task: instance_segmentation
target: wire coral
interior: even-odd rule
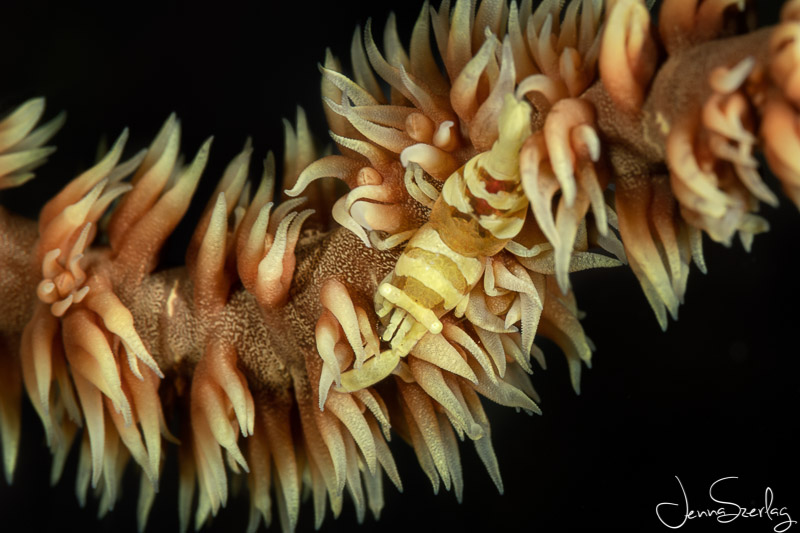
[[[634,67],[629,75],[601,53],[621,45],[600,21],[642,33],[647,13],[639,3],[623,2],[604,12],[592,3],[569,8],[557,38],[552,5],[516,17],[525,35],[513,29],[514,11],[481,4],[475,14],[466,2],[437,8],[415,28],[407,56],[389,23],[382,48],[374,44],[370,25],[353,45],[350,71],[329,54],[321,68],[328,123],[341,155],[315,156],[302,115],[289,127],[282,188],[308,198],[272,203],[275,171],[269,162],[261,184],[245,185],[251,148],[248,144],[224,173],[190,240],[186,271],[156,270],[158,251],[184,212],[208,154],[204,144],[191,164],[177,156],[181,126],[171,117],[145,153],[119,165],[124,135],[100,162],[56,196],[40,214],[36,250],[36,303],[20,339],[25,391],[43,422],[57,457],[66,455],[78,423],[84,423],[78,478],[84,495],[90,483],[101,494],[100,512],[114,505],[127,454],[142,468],[140,521],[158,485],[162,440],[180,440],[180,520],[202,523],[227,502],[229,481],[248,478],[252,525],[275,514],[287,528],[297,521],[301,487],[311,489],[318,522],[329,504],[337,514],[346,489],[360,514],[381,509],[381,469],[397,485],[401,484],[385,442],[390,429],[410,442],[431,483],[462,491],[455,435],[472,439],[497,486],[501,483],[487,423],[475,394],[535,412],[538,399],[524,372],[533,368],[529,354],[542,358],[533,341],[548,336],[567,354],[573,386],[578,389],[581,363],[590,361],[592,343],[585,338],[570,291],[569,271],[629,262],[663,327],[683,297],[690,259],[700,263],[699,230],[725,243],[738,231],[746,244],[765,224],[753,214],[756,200],[775,201],[753,170],[754,116],[772,80],[754,75],[754,66],[738,60],[713,73],[703,113],[656,106],[642,126],[627,131],[626,113],[647,105],[646,92],[668,91],[678,101],[703,103],[706,94],[684,94],[657,81],[669,62],[656,73],[656,46],[624,50]],[[498,249],[478,255],[482,270],[462,308],[438,310],[434,298],[426,304],[443,324],[412,343],[388,380],[343,392],[338,386],[387,351],[404,315],[382,313],[378,288],[389,271],[401,276],[399,257],[406,239],[418,237],[438,199],[446,197],[451,174],[480,153],[492,149],[505,96],[531,104],[533,135],[520,148],[520,189],[530,209],[523,226]],[[496,175],[470,182],[466,180],[450,198],[470,198],[471,209],[481,214],[497,192]],[[711,39],[707,30],[680,29],[689,39],[671,38],[669,25],[660,38],[671,57]],[[767,149],[767,159],[792,190],[789,163]],[[423,31],[429,23],[445,70],[439,75]],[[341,177],[351,192],[336,199],[329,184],[314,178]],[[170,417],[177,411],[186,425],[178,429]],[[681,124],[683,112],[701,122]],[[570,9],[581,25],[570,30]],[[346,230],[334,230],[327,213]],[[487,34],[471,30],[482,25],[492,28]],[[385,94],[374,76],[390,85]]]

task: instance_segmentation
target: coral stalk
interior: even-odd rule
[[[315,155],[304,112],[287,128],[282,180],[289,198],[278,199],[274,159],[268,158],[262,180],[246,183],[253,149],[249,141],[223,172],[190,241],[185,268],[159,269],[159,252],[185,212],[209,155],[207,142],[187,161],[178,156],[181,125],[171,116],[146,152],[123,161],[124,133],[97,165],[76,179],[44,207],[37,224],[3,215],[9,276],[4,283],[3,343],[14,356],[4,359],[3,418],[6,472],[11,473],[17,448],[19,397],[26,391],[59,463],[79,435],[78,495],[82,500],[93,485],[103,514],[117,501],[124,465],[132,458],[142,475],[138,519],[143,528],[164,468],[164,450],[180,439],[180,527],[206,522],[226,505],[237,483],[248,482],[251,530],[274,519],[290,530],[300,523],[302,493],[312,494],[316,525],[321,523],[329,503],[335,516],[352,500],[358,520],[383,508],[383,472],[398,488],[404,486],[386,440],[393,434],[410,443],[431,485],[465,494],[456,436],[471,440],[497,488],[504,487],[489,425],[479,394],[502,405],[537,413],[540,399],[526,375],[545,361],[538,343],[546,336],[565,354],[573,389],[580,391],[581,367],[590,365],[595,344],[587,338],[572,288],[578,271],[629,263],[663,328],[684,300],[691,262],[706,270],[701,233],[727,245],[737,233],[748,249],[767,223],[755,213],[759,200],[772,205],[777,197],[759,176],[752,152],[761,146],[792,199],[795,174],[784,144],[790,141],[793,90],[782,73],[792,64],[773,28],[721,40],[731,26],[714,22],[721,14],[701,9],[697,21],[651,26],[642,2],[573,2],[562,21],[555,3],[504,8],[485,2],[473,14],[467,1],[422,11],[407,54],[390,19],[379,47],[371,23],[351,43],[352,72],[330,53],[324,62],[322,90],[333,141],[342,155]],[[518,178],[495,169],[485,175],[467,165],[463,182],[449,181],[466,162],[493,149],[508,99],[531,105],[531,134],[511,152],[520,154]],[[421,238],[431,220],[449,249],[480,263],[480,276],[462,288],[464,299],[439,306],[444,286],[428,287],[433,277],[414,273],[426,260],[450,282],[446,252]],[[451,237],[456,220],[475,225],[476,236],[488,239],[485,229],[503,242],[475,253]],[[513,232],[500,228],[507,184],[517,183],[524,211]],[[341,180],[351,190],[336,201],[327,177]],[[461,214],[439,219],[441,197]],[[435,75],[432,44],[441,56],[445,71]],[[623,41],[614,42],[608,28],[619,24]],[[9,166],[7,186],[23,182]],[[655,64],[660,39],[668,55]],[[379,366],[378,379],[360,379]],[[385,94],[376,79],[390,84]]]

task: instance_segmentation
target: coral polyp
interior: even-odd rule
[[[125,475],[137,478],[137,527],[145,529],[151,509],[167,497],[180,528],[201,527],[233,511],[223,509],[247,501],[248,530],[278,522],[285,531],[307,526],[326,527],[343,512],[379,519],[389,492],[408,491],[407,465],[397,465],[398,448],[409,445],[432,492],[451,491],[459,502],[480,482],[504,492],[508,477],[489,403],[541,415],[543,368],[561,368],[565,388],[581,394],[589,367],[631,338],[613,292],[609,323],[621,340],[604,347],[584,320],[583,294],[626,269],[661,329],[674,321],[699,272],[709,271],[708,242],[755,248],[771,224],[762,204],[797,203],[800,181],[797,163],[796,1],[785,4],[778,25],[757,29],[750,4],[739,2],[664,2],[575,0],[571,2],[456,2],[422,6],[407,41],[391,15],[382,31],[370,20],[354,32],[347,55],[331,49],[320,55],[321,97],[329,135],[312,134],[311,115],[299,108],[285,124],[282,162],[247,138],[225,168],[211,165],[221,136],[187,142],[189,125],[171,114],[147,147],[135,153],[127,128],[102,147],[96,160],[42,205],[36,222],[2,210],[0,404],[4,472],[8,480],[24,475],[16,465],[29,421],[20,416],[23,401],[32,406],[53,456],[53,482],[75,454],[76,493],[82,506],[93,494],[103,517],[123,498]],[[61,115],[45,113],[43,98],[20,104],[0,125],[0,187],[24,192],[67,128]],[[161,259],[205,186],[205,208],[192,223],[184,267]],[[491,481],[479,481],[461,462],[480,463]]]

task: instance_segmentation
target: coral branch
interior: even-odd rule
[[[281,175],[269,151],[258,184],[248,179],[255,147],[249,138],[221,174],[189,241],[185,267],[162,269],[161,252],[187,212],[209,158],[211,138],[184,165],[180,146],[187,129],[171,114],[147,149],[125,160],[127,128],[99,160],[45,203],[36,223],[0,210],[0,434],[6,478],[11,480],[21,444],[21,396],[26,394],[42,424],[54,460],[51,477],[58,480],[75,438],[80,439],[76,491],[82,504],[91,486],[102,516],[120,499],[125,468],[132,458],[141,479],[137,523],[146,524],[172,442],[179,450],[179,527],[203,527],[247,481],[250,501],[249,532],[276,517],[288,532],[300,523],[303,497],[310,496],[319,528],[330,505],[334,517],[352,500],[357,520],[382,512],[384,472],[399,490],[403,487],[388,441],[396,434],[410,445],[435,492],[442,486],[462,499],[465,481],[458,440],[470,439],[498,491],[505,490],[482,398],[530,414],[542,414],[530,374],[545,368],[546,339],[564,354],[572,388],[578,394],[595,349],[575,296],[570,273],[629,264],[663,329],[684,301],[692,262],[704,273],[703,235],[729,246],[737,233],[746,250],[769,225],[757,212],[780,201],[760,174],[758,153],[763,152],[790,199],[800,207],[800,87],[798,83],[798,1],[787,3],[779,26],[749,32],[751,6],[735,0],[665,1],[656,20],[642,0],[498,1],[445,0],[437,9],[424,2],[406,50],[393,15],[380,35],[371,19],[350,40],[349,66],[328,51],[320,68],[322,103],[335,153],[316,149],[307,114],[299,106],[285,122]],[[0,190],[22,185],[53,150],[43,146],[63,123],[63,114],[38,127],[45,101],[33,98],[0,121]],[[613,321],[625,327],[627,318],[616,312]]]

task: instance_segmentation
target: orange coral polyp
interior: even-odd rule
[[[192,236],[184,268],[158,271],[159,251],[186,212],[208,158],[210,138],[187,165],[180,155],[181,125],[172,114],[147,150],[121,163],[127,130],[97,164],[76,178],[44,206],[36,223],[0,211],[0,228],[10,244],[1,251],[0,302],[20,301],[0,315],[0,359],[0,426],[5,474],[13,477],[21,433],[20,402],[23,387],[45,429],[48,445],[62,464],[74,440],[79,438],[78,497],[84,501],[90,482],[101,498],[101,515],[113,507],[130,457],[142,471],[139,523],[143,528],[162,474],[166,440],[179,447],[179,526],[201,526],[227,504],[231,476],[246,477],[250,493],[250,531],[273,519],[273,501],[284,529],[296,527],[304,491],[311,491],[317,527],[330,507],[338,517],[348,491],[359,519],[382,508],[382,475],[403,489],[388,441],[393,431],[411,445],[435,492],[441,485],[461,499],[464,483],[456,437],[470,439],[499,491],[504,489],[481,396],[505,406],[541,413],[528,375],[545,361],[536,339],[549,338],[564,352],[575,391],[595,348],[584,332],[568,274],[580,270],[629,265],[663,329],[679,313],[692,261],[705,273],[701,234],[727,244],[738,234],[746,248],[769,224],[755,213],[761,201],[774,206],[778,199],[759,176],[755,152],[762,149],[790,199],[800,205],[797,34],[797,0],[787,4],[778,27],[732,37],[726,22],[744,2],[665,0],[656,33],[643,0],[572,0],[562,14],[561,1],[479,4],[462,0],[420,13],[407,54],[390,16],[380,51],[370,23],[353,34],[350,77],[330,52],[321,67],[324,110],[338,154],[318,158],[304,112],[285,124],[284,202],[273,197],[277,174],[271,153],[257,188],[248,182],[251,142],[226,168]],[[45,109],[43,99],[25,102],[0,123],[0,189],[21,186],[53,150],[43,147],[63,123],[62,115],[34,130]],[[329,177],[342,180],[350,190],[336,201]],[[176,439],[167,427],[176,413],[184,421]],[[430,43],[431,30],[445,71],[440,71]]]

